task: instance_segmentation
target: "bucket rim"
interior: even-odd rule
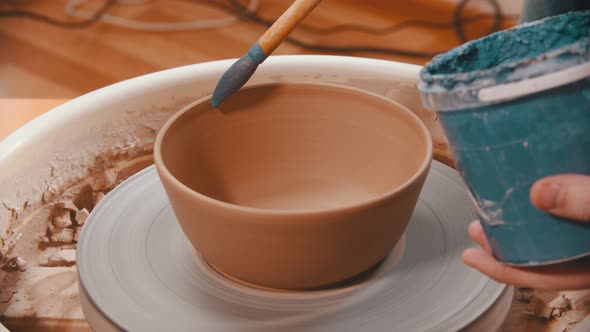
[[[590,76],[590,37],[586,37],[550,51],[544,52],[532,58],[526,57],[498,64],[489,68],[472,70],[460,72],[433,74],[432,69],[441,59],[445,59],[455,53],[455,58],[476,47],[486,40],[492,40],[501,35],[507,35],[512,32],[533,27],[557,20],[562,20],[566,17],[577,17],[590,18],[590,10],[578,12],[572,12],[545,18],[537,21],[525,23],[506,30],[497,32],[469,42],[436,56],[420,70],[418,87],[425,107],[437,111],[448,111],[485,106],[502,102],[575,82]],[[511,91],[515,84],[519,84],[518,91]],[[530,83],[525,85],[523,81]]]

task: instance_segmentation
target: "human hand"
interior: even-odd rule
[[[479,221],[475,221],[469,227],[469,234],[472,240],[479,244],[480,248],[467,249],[463,254],[464,263],[482,272],[498,282],[510,284],[520,287],[534,288],[545,290],[569,290],[590,288],[590,257],[579,259],[571,262],[537,267],[515,267],[506,265],[496,260],[493,256],[482,227]],[[531,202],[536,208],[554,215],[583,222],[590,222],[590,176],[569,174],[546,177],[536,182],[531,189],[530,196]]]

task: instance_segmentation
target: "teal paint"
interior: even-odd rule
[[[515,74],[515,70],[536,70],[529,77],[553,71],[546,66],[557,67],[566,67],[570,65],[559,60],[563,58],[584,56],[585,50],[580,51],[577,49],[588,47],[577,43],[590,38],[590,15],[586,12],[579,12],[566,14],[527,24],[511,29],[494,33],[475,41],[467,43],[446,53],[437,56],[425,66],[421,74],[422,80],[433,88],[438,87],[443,88],[443,93],[456,87],[464,89],[466,84],[474,84],[479,87],[489,86],[521,80],[526,78]],[[560,50],[564,53],[549,59],[545,59],[552,51]],[[537,66],[531,63],[540,61],[544,62]],[[564,49],[569,47],[571,51]]]
[[[257,42],[249,49],[248,54],[248,55],[252,60],[252,61],[258,65],[262,63],[267,57],[264,53],[262,48],[258,42]]]
[[[250,78],[254,73],[258,66],[267,58],[258,42],[256,42],[245,55],[233,64],[221,77],[214,91],[210,102],[213,107],[218,107],[221,103],[224,100],[240,89]]]
[[[590,174],[590,11],[561,15],[526,24],[476,40],[437,57],[422,70],[419,87],[425,106],[437,112],[461,174],[472,196],[485,232],[495,256],[505,263],[517,265],[540,265],[564,261],[590,254],[590,225],[556,217],[533,208],[529,198],[530,188],[535,181],[546,176],[565,173]],[[572,73],[563,74],[573,68]]]

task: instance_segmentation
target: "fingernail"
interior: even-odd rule
[[[558,207],[558,199],[561,188],[560,184],[554,183],[548,183],[542,187],[541,191],[540,191],[538,204],[540,209],[546,210],[550,210]]]

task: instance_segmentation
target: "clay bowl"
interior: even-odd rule
[[[155,164],[180,225],[193,246],[212,267],[230,277],[252,285],[275,289],[294,290],[324,288],[354,278],[378,264],[400,239],[411,216],[429,169],[432,156],[432,141],[426,126],[410,111],[389,99],[358,89],[318,83],[281,83],[243,88],[217,109],[211,109],[208,97],[189,105],[170,118],[157,135],[154,151]]]

